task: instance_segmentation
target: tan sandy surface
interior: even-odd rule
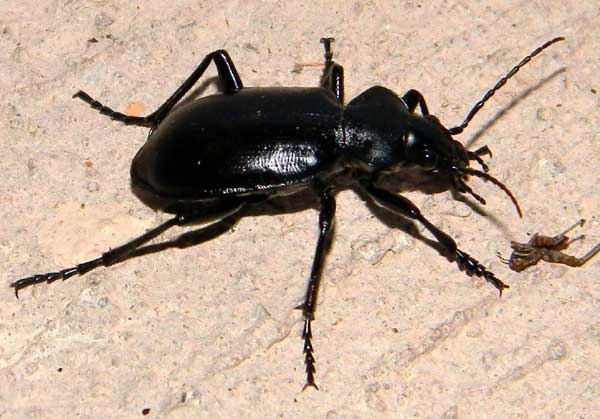
[[[599,257],[580,270],[545,263],[518,275],[498,260],[496,253],[509,254],[509,240],[525,240],[534,232],[557,233],[580,218],[587,218],[586,237],[572,246],[572,253],[582,254],[600,240],[599,203],[600,163],[600,9],[594,1],[432,2],[243,2],[199,1],[163,2],[4,0],[0,5],[0,418],[136,418],[147,407],[155,418],[594,418],[600,411]],[[433,113],[449,126],[458,124],[481,95],[533,48],[559,34],[568,38],[536,59],[495,96],[460,139],[474,149],[487,143],[494,152],[490,172],[509,185],[520,200],[526,216],[521,221],[500,189],[475,179],[470,184],[489,201],[482,214],[445,191],[434,194],[412,189],[405,194],[437,225],[512,287],[502,297],[482,280],[469,278],[420,238],[384,224],[350,190],[339,193],[335,242],[327,259],[314,330],[319,391],[300,391],[304,382],[300,313],[293,309],[303,298],[317,235],[317,213],[315,207],[296,213],[244,218],[231,233],[193,249],[168,251],[59,283],[28,288],[17,301],[8,283],[31,274],[56,270],[94,257],[168,218],[145,207],[131,194],[128,171],[131,158],[146,138],[147,130],[113,123],[70,96],[81,87],[121,111],[137,101],[152,112],[210,51],[222,47],[230,52],[247,86],[315,86],[321,73],[317,66],[293,72],[296,63],[321,63],[320,36],[334,36],[336,59],[345,66],[347,99],[378,83],[401,93],[413,87],[423,92]]]

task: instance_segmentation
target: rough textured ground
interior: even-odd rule
[[[600,410],[600,333],[598,276],[600,257],[579,270],[544,264],[517,275],[499,261],[495,252],[509,254],[509,241],[539,231],[554,235],[580,218],[587,218],[586,238],[573,244],[572,253],[581,254],[599,241],[600,46],[599,7],[592,2],[559,1],[467,2],[389,2],[383,1],[329,2],[182,2],[58,1],[4,1],[0,7],[0,297],[0,418],[135,418],[148,408],[148,417],[348,418],[595,417]],[[70,96],[81,87],[120,111],[137,102],[150,112],[169,96],[208,51],[226,47],[248,86],[290,85],[315,86],[321,71],[317,66],[294,71],[296,63],[321,63],[320,36],[334,36],[336,59],[345,66],[348,99],[377,83],[401,93],[413,87],[423,91],[431,111],[449,126],[459,123],[473,105],[496,80],[536,46],[559,34],[567,37],[528,66],[490,102],[460,139],[475,148],[487,143],[494,152],[490,170],[519,196],[526,216],[518,220],[509,200],[495,187],[474,179],[471,185],[489,200],[483,216],[445,192],[429,194],[418,190],[405,193],[436,223],[511,286],[502,299],[483,281],[467,277],[418,237],[385,225],[352,192],[339,193],[335,242],[327,260],[314,333],[320,391],[300,391],[304,382],[300,313],[293,309],[303,297],[317,233],[316,208],[292,214],[248,217],[221,238],[185,251],[169,251],[52,285],[26,289],[17,301],[8,283],[21,277],[70,266],[118,245],[167,218],[143,206],[129,191],[129,161],[146,138],[146,130],[113,123]]]

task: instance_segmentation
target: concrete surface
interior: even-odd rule
[[[0,418],[129,418],[142,417],[173,418],[402,418],[533,418],[598,417],[600,398],[599,257],[580,270],[546,263],[517,275],[500,262],[495,253],[509,254],[509,240],[525,240],[535,231],[555,234],[580,218],[587,218],[586,238],[573,244],[572,253],[581,255],[600,240],[599,206],[600,158],[600,8],[592,1],[432,2],[233,2],[95,1],[4,0],[0,6],[0,209]],[[469,184],[488,200],[484,217],[446,192],[407,191],[407,195],[439,226],[512,287],[500,298],[491,286],[463,274],[422,240],[385,225],[350,191],[339,193],[335,242],[327,260],[314,331],[319,391],[300,391],[304,382],[300,313],[293,309],[303,297],[317,234],[316,209],[289,214],[247,217],[225,236],[191,249],[168,251],[59,283],[28,288],[17,301],[8,283],[31,274],[56,270],[94,257],[168,218],[143,206],[129,191],[129,161],[145,139],[148,131],[112,122],[70,96],[80,88],[123,112],[131,103],[150,112],[169,96],[206,53],[221,47],[229,50],[247,86],[316,86],[321,70],[316,66],[293,72],[296,63],[319,63],[323,57],[319,37],[334,35],[336,59],[345,66],[348,99],[377,83],[401,93],[413,87],[424,93],[430,108],[448,127],[459,123],[482,94],[534,47],[560,34],[568,38],[536,59],[491,100],[459,139],[475,148],[487,143],[494,152],[490,172],[507,184],[520,200],[526,215],[521,221],[501,190],[475,179]]]

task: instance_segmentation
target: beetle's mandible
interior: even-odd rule
[[[126,124],[150,127],[150,135],[131,163],[131,181],[133,190],[145,203],[176,216],[130,242],[110,250],[97,258],[60,271],[27,277],[12,283],[16,293],[24,287],[44,282],[49,283],[170,247],[184,248],[200,242],[192,232],[164,244],[146,244],[171,227],[214,221],[208,228],[214,237],[227,230],[242,214],[242,209],[278,195],[287,195],[308,189],[320,197],[319,234],[307,291],[300,308],[304,317],[303,336],[306,371],[306,386],[315,387],[315,364],[311,325],[313,320],[327,243],[332,233],[335,210],[336,181],[342,173],[351,175],[353,186],[365,192],[373,202],[391,212],[418,221],[435,237],[450,259],[469,275],[481,276],[501,292],[509,287],[471,256],[458,248],[454,240],[427,220],[411,201],[379,186],[381,177],[393,175],[400,169],[418,169],[450,183],[456,192],[470,195],[484,205],[485,200],[466,185],[470,175],[497,185],[508,195],[521,215],[517,201],[507,187],[490,175],[481,155],[491,154],[486,145],[475,151],[466,150],[453,136],[460,134],[488,99],[527,63],[547,47],[565,38],[557,37],[537,48],[496,83],[471,110],[461,125],[448,129],[429,111],[422,94],[412,89],[401,97],[384,87],[374,86],[344,105],[343,67],[333,61],[330,38],[321,38],[325,51],[324,70],[318,87],[244,88],[240,77],[227,51],[218,50],[207,55],[193,73],[156,111],[145,117],[128,116],[108,108],[81,90],[74,95],[110,118]],[[201,77],[211,62],[215,64],[224,92],[175,106]],[[481,170],[469,167],[471,160],[479,164]]]

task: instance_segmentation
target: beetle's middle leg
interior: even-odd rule
[[[314,318],[314,315],[326,249],[332,232],[336,205],[332,189],[325,189],[321,191],[321,208],[319,218],[319,235],[309,282],[304,302],[300,307],[302,310],[304,318],[304,324],[302,336],[304,340],[304,346],[303,350],[305,357],[307,380],[303,390],[310,386],[318,389],[314,380],[315,366],[314,349],[311,342],[312,334],[311,323]]]
[[[101,114],[109,116],[111,119],[119,121],[129,125],[135,125],[156,128],[171,110],[193,86],[205,72],[211,62],[214,62],[218,72],[218,76],[226,94],[232,94],[243,88],[243,84],[239,75],[228,53],[224,50],[217,50],[207,55],[195,70],[171,96],[155,111],[148,116],[140,117],[131,116],[115,111],[96,100],[83,91],[79,91],[72,96],[78,98],[89,104],[93,108],[98,110]]]
[[[320,42],[324,45],[325,55],[325,67],[321,78],[320,85],[322,87],[332,91],[341,105],[344,101],[344,71],[342,66],[333,61],[333,53],[331,49],[331,44],[334,40],[334,38],[321,38]]]
[[[375,186],[370,182],[364,182],[363,186],[367,192],[377,204],[391,212],[399,214],[419,221],[426,229],[432,233],[437,240],[455,260],[461,270],[465,270],[469,276],[474,274],[483,278],[501,292],[509,286],[505,284],[476,260],[466,253],[458,248],[455,241],[449,236],[435,226],[424,217],[416,206],[411,201],[404,197],[386,191]]]
[[[13,282],[10,286],[14,288],[17,298],[20,289],[43,282],[51,283],[57,280],[64,280],[76,275],[83,275],[97,268],[110,266],[134,257],[140,256],[173,247],[183,248],[201,242],[203,237],[208,237],[224,233],[220,225],[221,221],[238,220],[235,217],[246,203],[242,201],[233,201],[210,207],[204,208],[188,215],[178,215],[150,230],[138,237],[122,245],[107,251],[98,258],[78,264],[78,265],[55,272],[35,275]],[[205,227],[203,236],[198,232],[194,231],[183,234],[173,241],[141,247],[174,226],[186,226],[213,220],[218,221]]]

